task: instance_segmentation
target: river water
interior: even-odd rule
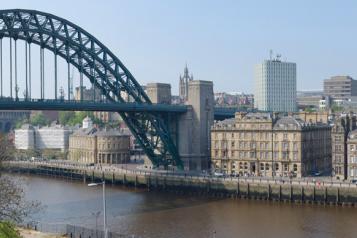
[[[165,193],[149,192],[142,190],[128,189],[120,187],[112,187],[108,185],[106,190],[109,230],[124,234],[131,234],[142,237],[159,238],[163,237],[184,238],[215,237],[219,238],[230,237],[244,237],[267,238],[288,237],[292,238],[309,237],[327,238],[332,237],[344,238],[350,237],[357,238],[357,208],[345,207],[336,207],[312,205],[282,204],[272,202],[225,199],[215,199]],[[95,213],[102,210],[102,187],[89,187],[80,182],[73,182],[44,177],[9,175],[20,179],[24,186],[27,199],[40,201],[45,208],[33,218],[47,223],[57,224],[61,223],[72,224],[94,228],[96,224],[96,218]],[[102,212],[98,219],[98,227],[102,227]]]

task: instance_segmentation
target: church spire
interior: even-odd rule
[[[191,72],[191,76],[190,76],[187,64],[186,62],[184,70],[184,73],[181,78],[181,74],[180,76],[179,95],[181,99],[185,101],[187,100],[188,92],[188,82],[193,80],[193,76]]]

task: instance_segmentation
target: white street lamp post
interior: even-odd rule
[[[104,181],[100,183],[91,183],[87,185],[90,187],[96,186],[98,185],[102,185],[103,189],[103,214],[104,218],[103,222],[104,228],[104,238],[108,238],[107,227],[106,210],[106,205],[105,188],[105,181]]]

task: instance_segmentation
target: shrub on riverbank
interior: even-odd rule
[[[6,222],[0,222],[0,238],[20,238],[20,236],[18,232],[16,230],[15,226],[10,223]]]

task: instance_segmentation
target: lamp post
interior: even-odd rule
[[[96,238],[98,238],[98,218],[100,214],[100,211],[96,211],[98,212],[92,212],[92,215],[96,217]]]
[[[106,211],[106,205],[105,188],[105,181],[100,182],[102,183],[92,183],[88,184],[88,187],[94,187],[92,186],[102,185],[103,189],[103,213],[104,221],[103,219],[104,231],[104,238],[108,238],[107,229]]]

